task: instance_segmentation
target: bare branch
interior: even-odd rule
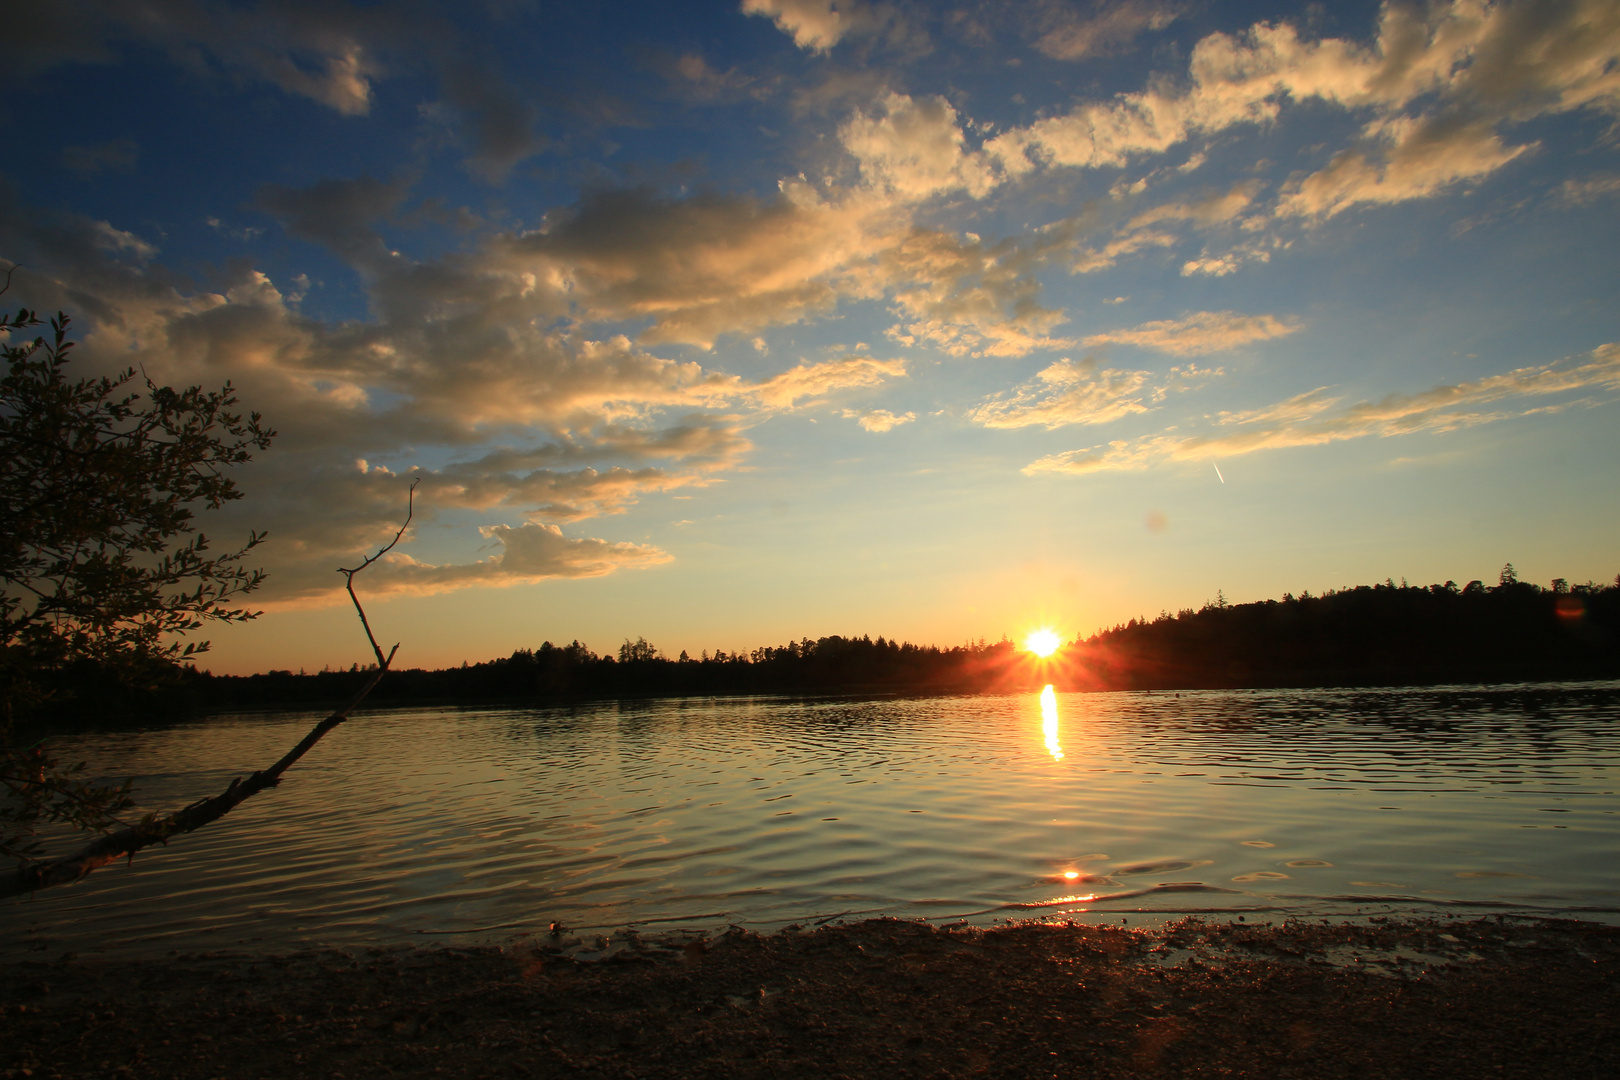
[[[408,495],[408,510],[407,517],[393,539],[376,553],[364,560],[358,567],[351,569],[339,568],[339,572],[346,576],[346,586],[380,666],[386,667],[387,663],[369,625],[368,620],[353,588],[354,576],[368,567],[392,549],[402,537],[414,515],[414,492],[421,479],[414,479]],[[396,643],[394,651],[400,646]],[[391,650],[389,658],[393,655]]]

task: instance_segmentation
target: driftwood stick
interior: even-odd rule
[[[349,596],[353,599],[379,663],[362,687],[339,709],[316,725],[301,741],[269,768],[233,780],[222,794],[200,800],[166,817],[152,819],[102,836],[72,854],[55,859],[24,862],[9,872],[0,872],[0,899],[34,892],[52,886],[73,883],[97,869],[121,858],[131,858],[141,849],[196,830],[218,820],[248,798],[262,790],[279,785],[282,774],[339,724],[365,699],[387,671],[400,645],[396,644],[385,656],[374,638],[353,589],[353,577],[398,543],[410,521],[413,504],[405,522],[392,542],[354,569],[340,571],[347,575]]]

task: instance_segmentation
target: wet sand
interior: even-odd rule
[[[0,969],[0,1077],[344,1078],[383,1077],[819,1078],[858,1077],[1491,1077],[1620,1077],[1620,928],[1577,922],[1493,918],[1466,922],[1408,920],[1260,925],[1188,919],[1149,931],[1113,926],[938,927],[892,920],[754,934],[575,937],[566,933],[498,948],[361,949],[274,956],[218,953],[130,963],[47,956]]]

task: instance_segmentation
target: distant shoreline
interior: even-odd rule
[[[651,703],[672,701],[760,699],[764,700],[853,701],[1033,694],[1045,684],[973,690],[893,687],[883,685],[840,687],[817,690],[723,690],[704,693],[656,692],[563,697],[443,698],[399,698],[386,694],[373,694],[355,714],[404,709],[526,709],[567,710],[615,703]],[[1562,695],[1581,688],[1612,695],[1620,706],[1620,676],[1417,682],[1388,682],[1214,686],[1177,686],[1058,688],[1061,693],[1103,694],[1108,693],[1174,694],[1215,692],[1318,691],[1375,692],[1389,690],[1471,692],[1545,692]],[[181,709],[165,712],[146,710],[131,714],[96,712],[71,714],[22,726],[26,731],[128,724],[139,725],[168,720],[201,720],[239,714],[321,713],[338,706],[340,697],[325,698],[237,701],[201,705],[192,699]]]
[[[557,707],[596,701],[749,696],[942,695],[1023,692],[1051,684],[1060,691],[1319,689],[1575,682],[1620,678],[1620,584],[1553,582],[1549,589],[1518,581],[1507,567],[1497,585],[1443,583],[1423,587],[1393,582],[1235,605],[1219,598],[1202,607],[1136,620],[1063,645],[1041,658],[1007,639],[941,647],[883,638],[830,636],[735,652],[665,655],[644,639],[626,640],[615,655],[600,655],[579,642],[517,649],[509,656],[437,670],[394,669],[372,691],[367,707],[511,705]],[[218,676],[187,667],[150,689],[137,691],[88,665],[58,673],[59,698],[47,717],[198,715],[243,709],[330,707],[354,694],[376,668],[353,665],[347,670],[271,671],[245,676]]]

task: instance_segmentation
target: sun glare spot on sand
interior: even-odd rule
[[[1058,634],[1049,628],[1041,628],[1032,632],[1025,638],[1024,647],[1029,651],[1041,657],[1049,657],[1058,649],[1062,642]]]

